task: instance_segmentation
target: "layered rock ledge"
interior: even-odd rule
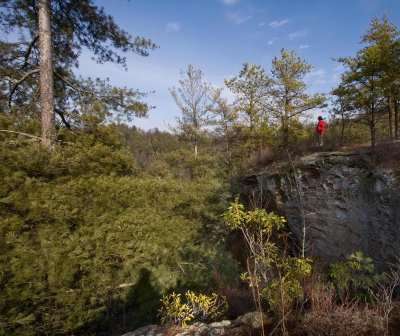
[[[383,267],[388,262],[394,262],[400,253],[400,179],[398,170],[378,168],[371,163],[371,153],[366,149],[342,152],[322,152],[269,165],[256,174],[247,176],[240,181],[240,192],[243,199],[256,198],[258,203],[270,210],[276,211],[286,217],[290,229],[301,246],[304,226],[306,229],[307,254],[326,262],[330,262],[342,256],[358,250],[373,258],[378,267]]]

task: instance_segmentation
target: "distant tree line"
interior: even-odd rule
[[[178,129],[195,141],[195,153],[197,153],[197,144],[200,132],[214,125],[224,139],[227,155],[231,157],[232,139],[236,137],[241,139],[241,147],[253,150],[258,148],[262,151],[263,145],[276,146],[284,148],[301,139],[299,131],[304,127],[307,113],[314,109],[328,108],[333,128],[338,125],[340,129],[340,144],[343,144],[347,132],[351,132],[350,123],[368,126],[372,148],[377,144],[379,132],[380,139],[399,140],[399,122],[400,86],[399,73],[400,47],[399,32],[395,26],[389,22],[387,16],[380,18],[374,18],[361,42],[368,45],[359,51],[355,57],[341,57],[336,60],[343,65],[345,70],[342,75],[340,84],[332,90],[330,98],[325,94],[307,94],[308,88],[304,77],[311,71],[312,66],[297,56],[295,52],[282,49],[280,55],[273,58],[270,74],[260,65],[244,63],[238,75],[225,81],[225,87],[233,93],[235,99],[230,104],[223,96],[223,88],[217,89],[202,81],[202,71],[189,65],[186,71],[181,72],[180,86],[171,88],[172,96],[181,110],[183,118],[178,118]]]

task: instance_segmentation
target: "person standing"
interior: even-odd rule
[[[322,117],[320,115],[318,118],[318,122],[316,127],[317,137],[318,142],[317,145],[319,146],[323,146],[323,135],[325,128],[325,123]]]

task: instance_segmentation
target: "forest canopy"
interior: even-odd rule
[[[240,267],[226,248],[229,230],[222,216],[236,192],[235,180],[282,155],[315,150],[315,127],[309,112],[325,110],[330,114],[324,148],[333,149],[343,145],[370,141],[373,147],[380,142],[399,140],[400,66],[400,48],[399,31],[386,17],[374,18],[365,34],[361,37],[362,47],[355,55],[336,59],[345,68],[338,86],[329,93],[310,93],[306,78],[313,66],[294,51],[285,48],[270,61],[270,72],[261,65],[244,62],[235,76],[225,79],[223,88],[216,88],[206,81],[202,70],[190,65],[182,70],[179,83],[171,83],[170,92],[181,113],[174,128],[169,132],[156,129],[145,131],[133,126],[135,118],[147,116],[151,109],[141,88],[116,87],[106,78],[83,78],[78,75],[79,60],[83,50],[88,49],[97,63],[110,62],[126,68],[129,53],[146,58],[158,47],[152,40],[130,34],[92,0],[0,0],[0,25],[4,31],[17,36],[14,42],[0,40],[0,334],[15,335],[113,335],[117,335],[147,323],[156,323],[156,313],[163,294],[188,290],[210,291],[223,284],[238,284]],[[274,259],[276,269],[283,267],[280,259]],[[229,90],[232,100],[225,97]],[[287,258],[290,263],[298,260]]]

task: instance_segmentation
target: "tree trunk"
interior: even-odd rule
[[[394,126],[395,140],[399,140],[399,115],[398,102],[396,98],[394,100]]]
[[[343,146],[344,144],[344,138],[345,126],[345,122],[344,109],[345,108],[341,107],[341,130],[340,141],[340,145]]]
[[[231,151],[230,140],[228,135],[228,131],[225,131],[226,136],[225,137],[225,144],[227,157],[228,163],[228,169],[230,173],[232,169],[232,155]]]
[[[371,140],[371,145],[373,153],[375,153],[376,145],[376,128],[375,111],[373,107],[371,110],[370,128]]]
[[[394,108],[393,100],[391,96],[389,94],[388,101],[388,113],[389,121],[388,119],[389,125],[390,142],[391,141],[395,140],[394,139],[393,120]]]
[[[285,116],[283,119],[282,117],[282,144],[283,148],[287,149],[289,145],[289,129],[288,120]]]
[[[53,74],[53,62],[52,58],[53,54],[51,33],[50,14],[50,0],[39,0],[38,10],[39,32],[39,41],[40,63],[39,67],[40,71],[40,94],[41,116],[41,140],[43,145],[47,148],[51,148],[55,140],[55,126],[54,103]]]

